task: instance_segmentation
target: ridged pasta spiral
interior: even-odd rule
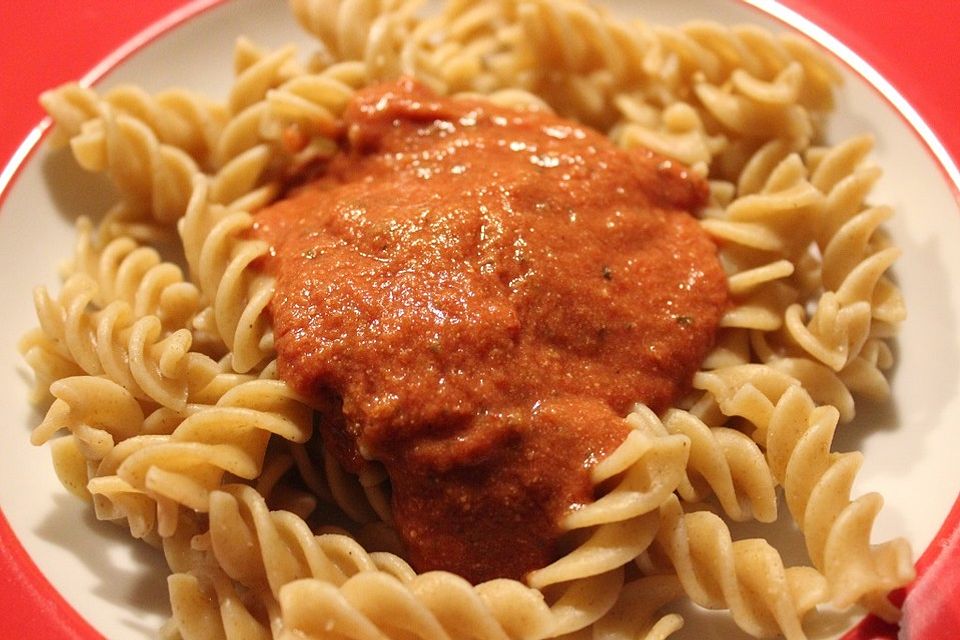
[[[79,133],[70,139],[70,146],[78,164],[88,171],[104,173],[111,179],[130,208],[163,224],[170,224],[182,215],[189,197],[192,178],[201,170],[196,161],[180,148],[160,141],[154,131],[139,119],[115,108],[107,102],[100,102],[97,117],[84,123]]]
[[[442,10],[421,20],[404,40],[400,55],[399,66],[402,73],[416,76],[437,92],[443,94],[471,93],[490,94],[503,90],[528,91],[532,89],[536,76],[528,48],[523,43],[524,32],[519,18],[518,3],[510,0],[477,4],[463,1],[448,3]]]
[[[194,284],[185,280],[182,269],[175,263],[163,260],[157,250],[150,246],[144,246],[128,236],[120,236],[105,242],[96,240],[92,223],[88,219],[82,218],[77,223],[78,238],[74,257],[66,271],[69,275],[83,273],[93,278],[97,286],[97,295],[92,301],[95,305],[103,307],[111,301],[121,301],[131,306],[134,317],[155,316],[159,318],[164,331],[172,331],[188,325],[200,308],[200,292]]]
[[[340,117],[356,90],[370,82],[369,72],[365,64],[354,61],[347,61],[329,65],[316,72],[297,75],[267,92],[263,105],[264,113],[260,128],[265,137],[279,140],[285,159],[287,173],[295,174],[303,169],[329,158],[338,150],[336,140],[340,132]]]
[[[262,135],[261,126],[266,110],[265,93],[302,70],[291,46],[275,52],[261,51],[245,40],[237,44],[238,74],[226,105],[192,98],[190,94],[173,90],[150,96],[135,88],[122,86],[99,97],[92,90],[69,84],[45,95],[44,102],[56,122],[57,139],[68,139],[77,162],[87,170],[106,173],[120,190],[129,211],[135,211],[140,218],[148,217],[161,224],[171,225],[183,215],[190,197],[194,177],[204,170],[213,176],[213,197],[216,202],[229,203],[245,196],[239,205],[255,209],[276,196],[282,167],[275,166],[279,143]]]
[[[189,640],[197,619],[226,628],[237,616],[248,621],[260,614],[259,626],[272,625],[275,637],[356,639],[394,637],[458,639],[550,638],[571,630],[570,623],[584,619],[601,619],[616,604],[589,594],[612,593],[615,602],[622,576],[618,570],[582,581],[563,593],[551,606],[541,593],[516,581],[500,579],[473,586],[458,576],[438,571],[417,575],[398,556],[367,552],[350,538],[336,534],[314,535],[302,520],[288,513],[269,511],[261,496],[246,486],[229,486],[211,495],[210,528],[202,546],[209,547],[216,569],[201,569],[171,577],[174,620],[185,640]],[[656,587],[670,599],[675,591],[657,577],[640,583]],[[617,617],[603,622],[609,629],[639,613],[619,611]],[[225,601],[237,605],[240,589],[258,601],[241,607],[224,605]],[[621,610],[633,590],[629,590],[620,604]],[[206,615],[198,616],[197,609],[203,609]]]
[[[49,388],[52,383],[60,379],[83,374],[83,370],[73,360],[70,355],[56,339],[52,338],[41,327],[35,327],[26,333],[18,342],[18,350],[33,373],[33,386],[31,392],[31,401],[37,405],[49,400],[50,396]]]
[[[627,23],[590,4],[582,1],[506,0],[480,4],[448,2],[439,13],[415,22],[411,17],[419,2],[384,1],[298,0],[290,4],[302,25],[326,44],[336,59],[363,61],[376,79],[394,78],[401,74],[415,75],[440,93],[490,93],[510,87],[536,93],[556,111],[605,130],[615,124],[618,104],[626,117],[617,128],[616,138],[629,146],[643,144],[701,168],[719,154],[718,171],[731,176],[765,138],[780,137],[801,148],[815,136],[819,120],[833,105],[833,90],[840,77],[807,43],[789,36],[778,38],[752,26],[730,27],[700,21],[677,28],[650,27],[639,21]]]
[[[107,106],[115,111],[132,117],[146,125],[157,137],[160,142],[183,150],[202,167],[209,167],[213,146],[227,120],[227,116],[223,105],[197,94],[175,88],[151,95],[136,85],[122,85],[107,91],[101,96],[94,90],[75,83],[69,83],[41,94],[40,102],[55,123],[52,144],[56,146],[65,144],[80,133],[87,122],[99,118]]]
[[[441,621],[447,620],[466,632],[483,634],[486,628],[501,632],[499,637],[507,637],[482,595],[484,591],[451,574],[437,572],[416,578],[412,570],[396,556],[368,553],[349,537],[336,534],[314,535],[302,520],[288,513],[269,511],[261,496],[245,486],[227,487],[211,495],[209,547],[219,572],[269,604],[259,609],[269,611],[280,604],[282,633],[300,632],[301,637],[353,638],[380,637],[394,625],[422,625],[447,638]],[[211,581],[203,572],[175,575],[171,579],[174,618],[186,639],[190,639],[189,628],[196,615],[178,617],[178,610],[210,605],[197,597]],[[540,594],[515,582],[497,581],[512,585],[510,599],[521,598],[514,606],[533,605],[526,620],[544,629],[552,621]],[[430,604],[439,599],[458,606],[438,620]],[[382,614],[391,614],[388,605],[394,606],[393,615],[380,615],[370,606],[382,602]],[[233,613],[221,607],[208,615],[220,621],[221,612]],[[234,588],[229,583],[217,589],[218,595]],[[411,588],[411,579],[417,580],[420,589]],[[485,590],[496,592],[495,584]]]
[[[317,37],[326,49],[325,54],[338,61],[362,61],[375,79],[379,80],[396,77],[400,72],[397,62],[399,49],[403,42],[415,10],[422,4],[420,0],[291,0],[290,6],[296,18],[305,29]]]
[[[34,444],[44,444],[60,429],[67,429],[76,440],[77,447],[88,461],[101,461],[113,448],[115,444],[141,432],[144,421],[143,409],[134,396],[120,385],[106,378],[91,376],[76,376],[60,379],[51,385],[50,393],[56,398],[44,420],[33,432],[31,439]]]
[[[127,523],[134,536],[154,540],[153,531],[154,506],[145,497],[128,493],[115,496],[112,504],[89,492],[89,483],[101,461],[125,441],[146,431],[143,406],[122,386],[104,377],[90,376],[76,376],[59,379],[52,384],[50,390],[55,399],[41,424],[34,429],[30,440],[36,444],[50,443],[56,472],[63,485],[74,495],[93,502],[98,519],[108,520],[127,519]],[[65,437],[53,439],[61,429],[69,432]]]
[[[666,432],[685,435],[691,442],[690,454],[685,477],[676,491],[686,502],[696,503],[713,494],[727,516],[733,520],[740,521],[752,518],[761,522],[774,522],[777,516],[777,503],[774,480],[766,466],[763,454],[752,440],[738,430],[722,427],[709,427],[695,415],[679,409],[671,409],[664,415],[663,424]]]
[[[331,453],[320,445],[320,437],[315,437],[303,446],[294,446],[291,452],[294,463],[305,484],[318,496],[337,507],[354,523],[361,525],[372,523],[382,523],[389,527],[393,521],[390,499],[390,483],[385,471],[379,463],[368,462],[357,476],[347,472]]]
[[[175,409],[181,409],[185,406],[190,386],[207,384],[202,376],[209,363],[209,356],[190,351],[192,340],[190,331],[182,328],[170,333],[164,332],[162,320],[153,314],[137,317],[129,303],[115,299],[101,308],[94,303],[100,291],[96,281],[85,273],[76,273],[65,282],[59,296],[55,299],[42,287],[35,293],[35,302],[41,329],[56,347],[59,357],[71,359],[87,375],[105,374],[139,398],[148,399]],[[31,349],[29,342],[20,348]]]
[[[810,112],[801,99],[807,79],[804,67],[773,42],[752,40],[731,29],[714,23],[697,22],[686,25],[673,34],[661,28],[664,45],[673,55],[683,50],[697,59],[699,72],[705,77],[702,81],[694,81],[692,86],[696,101],[720,133],[743,140],[784,138],[804,143],[810,140],[814,132]]]
[[[209,201],[240,210],[254,211],[274,200],[282,188],[284,180],[311,166],[332,156],[338,149],[335,140],[339,133],[339,118],[356,89],[368,83],[369,75],[365,66],[357,61],[328,65],[314,73],[305,73],[294,56],[295,50],[290,46],[274,52],[264,51],[243,40],[237,46],[238,76],[230,97],[232,118],[219,138],[216,150],[217,172],[209,178]]]
[[[645,551],[657,528],[657,510],[681,482],[691,444],[685,435],[668,435],[654,413],[639,406],[628,418],[631,430],[624,442],[611,454],[591,469],[591,479],[595,487],[614,478],[617,482],[613,489],[592,503],[566,516],[560,524],[568,532],[578,531],[585,539],[573,551],[548,566],[531,572],[526,579],[530,585],[539,588],[586,578],[623,567]]]
[[[661,526],[656,538],[655,551],[667,558],[685,591],[692,601],[708,609],[728,609],[738,626],[755,637],[767,637],[782,634],[792,640],[805,638],[801,623],[805,614],[828,597],[825,581],[817,571],[808,567],[785,567],[776,550],[763,539],[732,540],[728,529],[719,517],[707,511],[684,513],[675,497],[661,507]]]
[[[225,472],[233,477],[254,480],[261,475],[268,444],[273,435],[291,442],[305,442],[311,434],[311,412],[281,381],[259,380],[245,381],[230,389],[212,406],[188,407],[186,415],[168,435],[139,435],[127,439],[110,451],[99,463],[88,487],[92,494],[113,501],[113,496],[135,494],[156,502],[158,514],[157,529],[162,538],[172,535],[176,529],[180,504],[199,513],[208,511],[210,493],[221,485]]]
[[[825,112],[832,108],[834,88],[840,81],[840,75],[827,59],[807,42],[792,34],[775,35],[761,28],[751,25],[729,27],[713,22],[701,20],[688,23],[678,28],[654,27],[660,47],[650,54],[650,67],[655,69],[661,80],[673,88],[675,98],[684,99],[683,92],[696,87],[696,76],[701,74],[710,85],[719,86],[729,80],[741,90],[755,80],[771,82],[795,62],[801,68],[803,80],[797,103],[811,110]]]
[[[254,224],[250,213],[210,202],[208,181],[200,177],[196,182],[189,208],[179,227],[191,278],[198,286],[209,306],[208,331],[215,331],[232,354],[232,364],[237,371],[243,373],[251,370],[271,357],[273,349],[272,329],[264,314],[274,292],[274,279],[252,265],[269,251],[266,243],[242,237]]]
[[[291,45],[272,51],[262,49],[243,37],[236,44],[234,55],[234,69],[236,75],[224,108],[228,119],[212,145],[209,175],[211,201],[224,204],[230,204],[239,209],[256,209],[276,198],[287,162],[279,135],[268,131],[264,126],[267,108],[265,97],[270,90],[303,70],[296,56],[297,50]]]
[[[726,243],[722,252],[730,271],[731,292],[737,296],[747,291],[757,302],[742,300],[728,324],[750,330],[753,352],[763,361],[774,364],[786,358],[809,372],[815,367],[828,369],[808,377],[823,380],[838,379],[851,392],[880,400],[889,396],[889,385],[883,372],[893,361],[885,340],[895,335],[906,314],[901,293],[885,274],[900,254],[889,242],[881,226],[891,215],[889,207],[868,207],[863,202],[880,172],[863,160],[873,146],[870,137],[857,137],[833,147],[809,151],[805,163],[785,146],[768,145],[751,159],[741,176],[739,190],[751,192],[736,199],[720,214],[712,215],[703,226]],[[773,230],[770,243],[763,240],[770,226],[757,227],[736,212],[750,212],[765,192],[771,201],[781,196],[781,205],[809,203],[805,215],[794,218],[792,227]],[[771,194],[770,183],[779,182],[790,172],[795,185]],[[852,419],[852,404],[832,394],[843,405],[842,420]],[[795,239],[789,248],[772,239],[786,234]],[[766,182],[759,192],[752,192],[761,181]]]
[[[650,411],[644,409],[630,417],[633,432],[616,452],[596,467],[592,477],[597,485],[611,479],[617,484],[598,501],[568,516],[563,523],[564,528],[577,533],[582,540],[573,551],[556,562],[530,574],[526,582],[533,587],[562,593],[552,609],[556,618],[554,634],[587,627],[603,617],[617,601],[622,579],[617,577],[622,568],[644,552],[652,540],[657,526],[657,509],[681,480],[689,443],[685,436],[669,435]]]
[[[756,429],[752,437],[762,445],[772,475],[784,489],[789,510],[805,537],[808,552],[813,563],[826,577],[832,602],[839,607],[848,607],[859,601],[885,619],[895,619],[899,612],[885,597],[892,590],[909,582],[914,574],[908,546],[901,538],[871,546],[870,536],[874,520],[883,502],[878,494],[866,494],[851,502],[850,493],[855,475],[862,462],[861,453],[838,453],[829,451],[840,414],[834,406],[816,404],[796,379],[765,365],[749,364],[695,374],[694,385],[712,395],[725,415],[746,419]]]
[[[820,223],[824,200],[824,195],[808,181],[806,169],[798,155],[792,153],[775,165],[759,191],[740,196],[722,208],[710,208],[701,225],[722,244],[721,258],[727,271],[730,293],[735,304],[721,321],[723,327],[774,332],[782,326],[787,308],[797,300],[800,294],[792,277],[808,251]]]
[[[862,161],[872,148],[872,138],[866,136],[852,139],[822,152],[822,157],[813,157],[811,182],[826,195],[824,218],[817,242],[822,258],[821,277],[824,291],[809,321],[800,306],[788,308],[785,328],[790,341],[811,357],[843,375],[843,370],[858,358],[866,345],[895,335],[906,314],[902,294],[885,274],[902,252],[891,244],[881,225],[891,217],[892,211],[886,206],[871,207],[864,204],[865,196],[879,175],[876,169]],[[883,397],[888,390],[885,386],[871,395]]]
[[[552,61],[537,93],[545,93],[553,106],[563,105],[560,111],[604,128],[610,126],[615,104],[626,117],[617,128],[616,138],[629,146],[646,145],[699,168],[717,156],[716,176],[734,175],[743,149],[755,149],[764,138],[778,137],[793,140],[799,147],[811,139],[823,114],[832,106],[833,88],[840,78],[825,60],[799,39],[788,37],[778,38],[752,26],[727,27],[704,21],[689,23],[677,28],[647,26],[640,22],[625,23],[586,3],[571,0],[559,3],[526,0],[519,5],[526,26],[525,40],[534,50],[533,59]],[[559,39],[566,44],[561,49],[554,45]]]
[[[272,51],[262,49],[245,39],[240,39],[235,48],[235,69],[236,75],[227,100],[227,109],[230,119],[218,139],[214,154],[216,169],[221,170],[239,156],[265,142],[260,126],[266,106],[264,101],[267,92],[299,72],[299,64],[296,58],[296,49],[291,45]]]

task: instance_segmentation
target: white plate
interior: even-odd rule
[[[846,80],[828,136],[833,140],[870,130],[876,137],[875,160],[886,172],[871,199],[892,205],[897,213],[889,228],[904,253],[894,272],[905,294],[910,314],[897,345],[898,362],[893,381],[894,401],[880,406],[858,405],[859,417],[838,435],[837,450],[862,449],[866,459],[853,493],[878,490],[887,500],[874,532],[878,540],[905,535],[918,555],[927,547],[958,495],[960,472],[955,453],[960,447],[960,321],[960,261],[953,254],[960,249],[960,212],[955,196],[957,171],[910,108],[849,51],[785,9],[761,3],[821,39],[887,93],[886,97],[850,67],[842,67]],[[168,616],[164,564],[158,552],[130,541],[127,534],[110,524],[96,521],[87,507],[65,493],[54,476],[48,450],[29,445],[29,430],[42,418],[27,403],[30,372],[16,353],[16,342],[35,322],[30,293],[36,284],[57,285],[56,265],[70,253],[74,237],[72,222],[80,213],[99,214],[110,201],[103,181],[76,168],[67,154],[40,150],[26,160],[8,190],[0,218],[0,280],[6,305],[0,320],[0,342],[12,365],[0,369],[0,400],[8,434],[0,451],[0,504],[16,536],[51,583],[92,626],[109,638],[151,638]],[[133,82],[153,92],[176,84],[217,96],[225,95],[231,80],[233,40],[242,33],[265,47],[295,41],[311,46],[282,3],[236,0],[198,14],[126,58],[101,82],[101,87]],[[647,0],[642,7],[646,21],[671,24],[702,17],[726,23],[753,22],[781,31],[786,25],[736,0]],[[690,625],[676,637],[726,637],[727,626],[700,628]],[[628,0],[607,3],[628,16],[639,9]]]

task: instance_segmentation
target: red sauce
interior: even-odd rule
[[[549,114],[515,111],[480,101],[441,99],[409,80],[360,92],[344,114],[345,147],[312,182],[257,215],[257,233],[275,248],[267,265],[278,281],[272,308],[280,376],[301,393],[317,398],[317,407],[339,406],[322,424],[323,438],[345,466],[356,471],[366,458],[382,462],[391,478],[395,524],[417,570],[447,569],[476,582],[498,577],[519,577],[559,556],[562,516],[594,498],[588,470],[621,443],[628,429],[622,418],[636,401],[663,411],[683,393],[712,343],[727,300],[726,281],[713,245],[690,214],[705,203],[707,186],[680,166],[650,152],[617,150],[603,135]]]

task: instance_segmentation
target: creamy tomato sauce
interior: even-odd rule
[[[552,115],[515,111],[480,101],[441,99],[409,80],[361,91],[345,112],[343,149],[315,179],[257,215],[256,233],[274,248],[266,266],[278,280],[272,309],[280,376],[327,413],[320,423],[324,440],[347,469],[358,470],[367,459],[381,461],[390,477],[396,526],[417,570],[446,569],[477,582],[497,577],[517,578],[558,558],[563,515],[594,499],[589,469],[622,442],[628,429],[622,418],[636,401],[662,412],[684,392],[710,346],[727,301],[726,281],[714,247],[691,214],[705,203],[707,185],[680,166],[650,152],[617,150],[603,135]]]

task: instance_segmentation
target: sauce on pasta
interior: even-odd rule
[[[478,582],[498,577],[520,578],[562,554],[562,517],[595,497],[589,469],[622,443],[628,428],[622,417],[638,401],[660,412],[678,400],[710,347],[728,298],[726,280],[714,247],[691,214],[705,203],[707,185],[682,167],[650,152],[619,150],[599,133],[543,112],[511,110],[480,101],[439,98],[411,80],[360,91],[344,114],[344,148],[316,177],[258,215],[255,233],[273,247],[266,267],[277,277],[272,307],[280,376],[326,412],[321,423],[323,440],[346,468],[356,471],[368,460],[381,461],[390,476],[396,525],[412,565],[419,570],[446,569]]]

